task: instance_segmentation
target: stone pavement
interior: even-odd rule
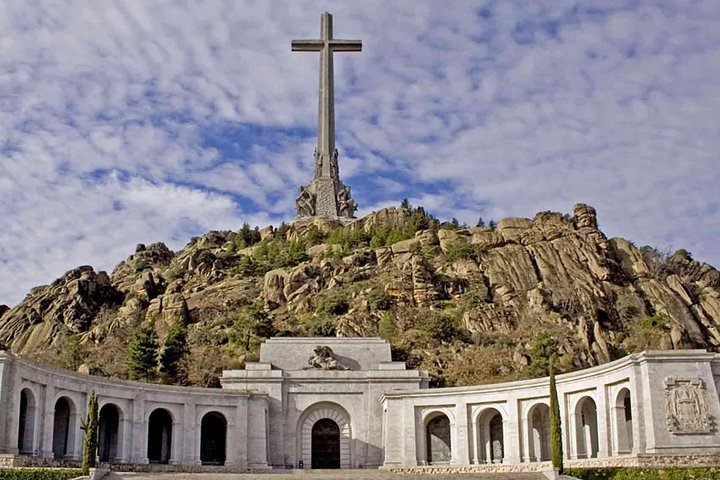
[[[251,473],[245,474],[223,473],[164,473],[160,472],[126,473],[113,473],[103,478],[109,480],[215,480],[322,480],[399,480],[404,479],[409,480],[413,478],[439,480],[459,479],[468,480],[545,480],[545,476],[541,473],[534,472],[528,473],[480,473],[448,474],[403,474],[380,470],[287,470],[270,473]]]

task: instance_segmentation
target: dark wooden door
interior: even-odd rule
[[[312,469],[340,469],[340,434],[338,425],[333,420],[327,419],[321,419],[315,423],[312,429]]]

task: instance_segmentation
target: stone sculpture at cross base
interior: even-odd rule
[[[299,194],[296,198],[297,218],[303,218],[319,216],[341,218],[353,218],[358,205],[351,197],[350,188],[339,179],[338,152],[335,146],[334,90],[333,51],[360,51],[362,47],[360,40],[339,40],[333,38],[332,25],[332,16],[326,12],[321,17],[321,38],[317,40],[293,40],[292,51],[308,51],[320,53],[320,67],[318,113],[318,140],[314,155],[314,178],[309,185],[300,187]]]

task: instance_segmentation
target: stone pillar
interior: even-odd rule
[[[14,357],[7,353],[0,353],[0,405],[8,406],[0,414],[0,452],[15,455],[19,453],[18,445],[19,423],[19,408],[20,398],[19,379],[14,371],[18,369],[13,363]]]
[[[147,456],[147,447],[146,443],[147,427],[145,423],[145,400],[143,392],[139,392],[131,404],[132,406],[132,447],[130,457],[132,463],[146,464],[150,461]]]
[[[80,404],[76,406],[76,413],[74,417],[71,417],[69,428],[74,430],[74,445],[69,445],[68,448],[71,452],[70,455],[73,460],[80,460],[82,456],[84,432],[81,427],[82,425],[82,421],[87,415],[87,406],[89,394],[83,393],[80,397]]]
[[[510,464],[516,464],[520,463],[521,453],[521,437],[522,433],[520,416],[521,414],[519,410],[517,401],[511,397],[507,403],[507,417],[503,419],[503,463]]]
[[[463,401],[459,401],[454,407],[455,427],[451,431],[451,438],[453,430],[455,434],[452,440],[452,465],[469,465],[468,421],[467,404]]]
[[[42,439],[40,445],[40,457],[48,459],[54,459],[53,446],[54,412],[54,396],[55,390],[53,385],[46,385],[43,390],[42,406],[40,408],[40,416],[42,427]]]
[[[480,432],[478,426],[478,422],[476,418],[473,422],[472,417],[470,417],[469,432],[469,441],[471,452],[470,456],[471,460],[471,463],[476,465],[481,463],[479,454],[480,442]]]
[[[185,438],[183,424],[183,418],[178,419],[175,415],[172,415],[173,420],[172,424],[171,443],[171,450],[169,462],[170,465],[175,465],[182,464],[182,458]],[[184,411],[183,416],[184,418]]]
[[[194,402],[185,402],[183,405],[183,435],[184,439],[183,444],[182,463],[189,465],[200,465],[201,461],[199,456],[200,438],[201,430],[198,426],[199,419],[197,419],[196,410],[196,406]],[[225,447],[229,449],[230,443]]]
[[[228,448],[227,462],[238,468],[248,468],[248,444],[250,440],[248,428],[249,402],[247,396],[242,396],[237,399],[234,432],[234,444],[232,448]]]
[[[123,412],[119,428],[122,432],[122,442],[119,442],[116,462],[121,464],[129,462],[131,454],[132,438],[132,423],[126,412]]]
[[[247,398],[248,418],[245,433],[247,437],[247,467],[254,469],[265,469],[268,467],[266,419],[265,412],[268,406],[266,398],[256,397]]]
[[[597,410],[596,414],[597,418],[598,440],[598,458],[605,458],[610,456],[610,437],[609,432],[611,417],[610,419],[608,404],[608,392],[604,384],[602,388],[598,388],[597,403]]]
[[[533,442],[532,423],[532,417],[523,416],[520,421],[522,426],[521,439],[521,462],[526,463],[533,462],[534,458],[531,456],[530,449],[531,443]],[[533,453],[537,456],[537,451]]]

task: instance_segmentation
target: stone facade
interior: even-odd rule
[[[186,388],[104,379],[48,367],[5,352],[0,352],[0,456],[3,464],[71,463],[79,458],[81,447],[80,419],[84,416],[89,392],[96,390],[101,406],[100,457],[105,463],[134,464],[136,469],[145,469],[154,462],[168,465],[154,468],[195,471],[203,465],[234,470],[328,467],[347,468],[387,468],[399,471],[535,471],[549,468],[549,395],[547,378],[490,385],[429,389],[427,375],[391,360],[389,343],[377,338],[273,338],[262,344],[259,362],[248,363],[244,370],[224,371],[221,389]],[[720,465],[719,399],[720,355],[695,350],[644,352],[596,367],[557,376],[566,461],[572,466]]]

